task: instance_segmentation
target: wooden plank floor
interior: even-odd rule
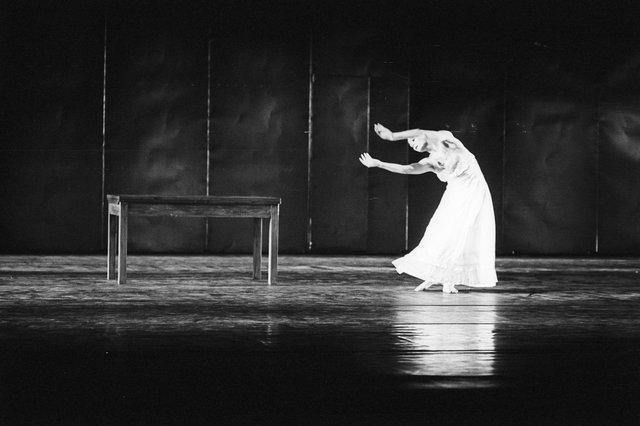
[[[285,256],[279,260],[280,283],[274,287],[252,280],[250,256],[131,256],[128,283],[122,286],[105,279],[105,258],[100,256],[1,256],[0,261],[0,420],[10,423],[32,421],[70,423],[195,423],[212,421],[262,423],[285,420],[308,423],[541,423],[632,423],[640,421],[640,261],[636,259],[595,259],[507,258],[498,260],[499,286],[476,291],[462,286],[458,295],[441,294],[440,289],[417,293],[412,290],[419,280],[395,274],[388,257]]]

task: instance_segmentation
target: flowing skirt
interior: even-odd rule
[[[495,221],[493,207],[489,189],[478,167],[473,174],[465,174],[448,181],[447,186],[439,205],[429,223],[422,239],[416,248],[403,257],[395,260],[393,264],[399,274],[406,273],[433,284],[454,285],[464,285],[474,287],[491,287],[496,285],[497,279],[495,268]]]

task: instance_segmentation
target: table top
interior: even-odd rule
[[[277,205],[281,203],[281,199],[276,197],[248,196],[217,196],[195,195],[166,196],[164,195],[141,195],[123,194],[115,195],[110,193],[107,197],[108,203],[112,204],[122,202],[148,204],[177,204],[222,205]]]

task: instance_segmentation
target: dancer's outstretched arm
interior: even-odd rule
[[[359,161],[368,168],[377,167],[394,173],[403,174],[423,174],[431,171],[435,172],[436,170],[433,165],[427,162],[427,157],[419,162],[405,165],[383,162],[372,157],[368,153],[364,153],[359,157]]]
[[[385,140],[394,141],[404,140],[424,136],[431,140],[440,139],[449,139],[454,138],[450,131],[440,131],[417,129],[412,129],[399,132],[393,132],[379,123],[374,125],[374,130],[378,135],[381,138]]]
[[[382,139],[392,141],[396,141],[405,139],[414,138],[424,134],[425,130],[417,129],[408,130],[400,132],[393,132],[381,124],[378,123],[374,125],[374,130],[378,135]]]

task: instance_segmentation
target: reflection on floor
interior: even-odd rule
[[[640,262],[636,259],[498,259],[499,286],[479,291],[462,287],[457,295],[442,294],[437,288],[424,292],[412,291],[419,280],[395,274],[387,257],[284,256],[280,263],[280,285],[270,286],[251,280],[251,258],[244,256],[132,256],[129,281],[123,287],[104,279],[104,258],[99,256],[1,256],[0,261],[0,423],[180,423],[292,421],[298,423],[537,423],[640,422]]]
[[[415,305],[416,296],[408,292],[399,296],[394,319],[392,332],[398,340],[398,351],[404,354],[398,361],[399,366],[398,373],[402,375],[425,376],[452,376],[461,377],[470,376],[476,378],[486,376],[490,378],[494,377],[494,366],[496,349],[494,336],[496,319],[496,308],[497,294],[492,292],[479,292],[473,295],[475,306],[463,305],[431,305],[426,308],[422,305]],[[494,380],[481,381],[449,380],[434,385],[455,387],[470,386],[495,386]],[[439,295],[449,298],[453,295]],[[461,297],[463,302],[467,297]]]

